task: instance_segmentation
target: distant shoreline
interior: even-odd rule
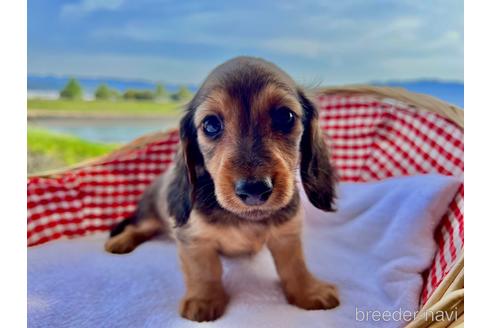
[[[61,119],[65,118],[74,119],[105,119],[112,120],[116,119],[121,120],[137,120],[142,119],[146,120],[151,119],[177,119],[180,117],[180,113],[147,113],[143,112],[138,114],[134,113],[116,112],[103,112],[99,113],[95,112],[76,112],[69,110],[66,111],[60,110],[28,109],[27,114],[27,120],[40,119]]]
[[[58,99],[54,100],[32,99],[27,99],[27,120],[47,118],[60,119],[60,118],[73,119],[109,119],[113,120],[120,119],[124,120],[153,119],[169,119],[178,118],[181,114],[185,102],[165,102],[120,100],[116,101],[106,100],[99,100],[87,101],[78,99],[74,100]]]

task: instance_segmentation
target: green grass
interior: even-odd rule
[[[51,111],[59,113],[61,112],[78,113],[103,113],[118,114],[130,114],[134,115],[143,114],[178,114],[182,105],[181,103],[171,102],[162,103],[147,101],[111,101],[95,100],[91,101],[81,100],[64,100],[60,99],[56,100],[34,99],[27,99],[27,105],[28,111],[32,112],[39,111]]]
[[[87,159],[103,155],[115,149],[119,145],[111,144],[106,144],[90,142],[73,136],[55,133],[37,128],[28,128],[27,135],[27,143],[28,153],[52,159],[59,165],[72,165]],[[36,169],[49,169],[44,167]]]

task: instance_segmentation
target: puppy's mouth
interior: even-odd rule
[[[249,205],[242,199],[236,195],[226,198],[226,202],[223,197],[218,197],[219,202],[223,208],[236,215],[243,219],[253,221],[260,221],[266,219],[271,216],[282,207],[282,204],[277,204],[268,200],[263,203],[256,205]]]
[[[290,183],[289,179],[285,177],[280,179],[278,174],[274,174],[266,177],[244,178],[226,180],[220,179],[215,191],[217,200],[223,208],[245,220],[256,221],[260,221],[272,216],[289,202],[294,192],[294,183]]]
[[[237,215],[244,219],[255,221],[259,221],[271,216],[274,211],[270,210],[258,209],[251,209],[249,210],[248,210],[236,212]]]

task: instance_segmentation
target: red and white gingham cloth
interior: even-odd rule
[[[387,177],[435,172],[447,175],[462,175],[464,167],[464,130],[451,121],[437,114],[422,111],[392,100],[382,101],[370,96],[325,95],[318,98],[321,111],[321,126],[329,139],[333,160],[342,181],[363,182],[383,179]],[[148,184],[158,175],[165,171],[173,159],[178,143],[178,132],[173,130],[142,148],[127,151],[114,158],[51,178],[32,177],[28,181],[28,226],[27,237],[28,247],[64,237],[72,238],[98,231],[105,231],[133,212],[139,197]],[[424,275],[425,282],[421,300],[424,304],[449,271],[463,248],[464,238],[463,228],[464,224],[464,190],[462,186],[450,206],[435,234],[438,250],[432,265]]]

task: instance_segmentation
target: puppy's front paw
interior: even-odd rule
[[[314,280],[305,287],[294,293],[287,293],[287,299],[289,303],[307,310],[325,310],[335,308],[340,304],[337,290],[335,286],[324,282]]]
[[[106,241],[105,246],[105,250],[110,253],[117,254],[124,254],[129,253],[135,249],[136,247],[135,243],[129,238],[123,234],[113,237]]]
[[[181,301],[180,308],[180,313],[182,317],[190,320],[199,322],[206,321],[212,321],[218,319],[225,312],[226,306],[228,302],[228,298],[226,294],[221,295],[212,298],[208,297],[203,298],[193,297],[186,297]]]

